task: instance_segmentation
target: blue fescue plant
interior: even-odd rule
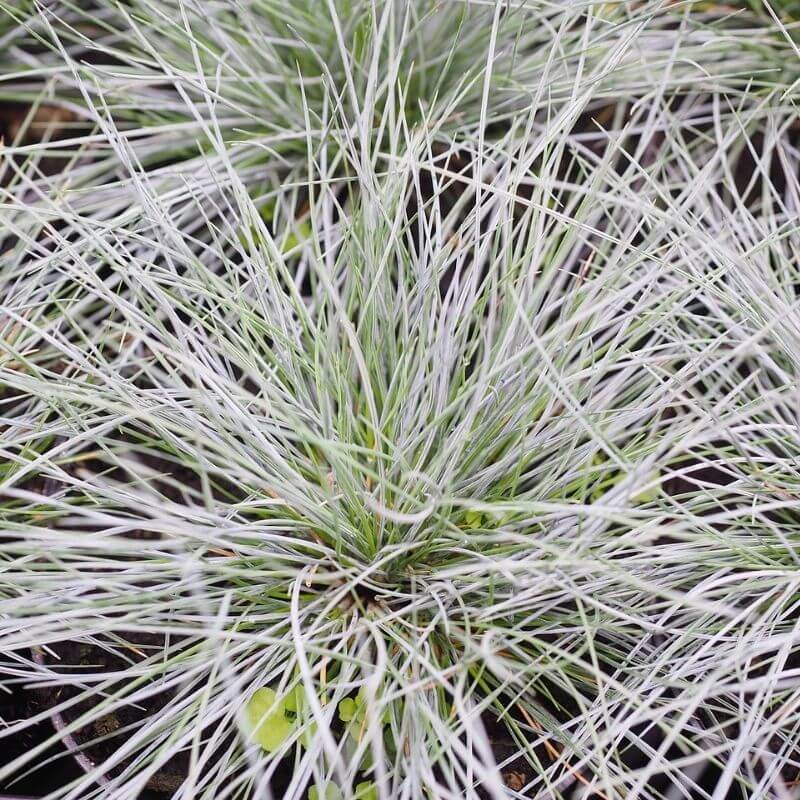
[[[796,791],[800,762],[800,519],[797,508],[798,161],[791,24],[776,15],[690,5],[373,2],[133,2],[39,5],[14,19],[35,33],[38,71],[9,73],[9,86],[53,80],[55,98],[95,127],[60,142],[17,143],[5,151],[1,209],[5,226],[0,292],[0,678],[39,693],[40,707],[25,719],[3,720],[0,742],[56,720],[53,734],[0,766],[0,784],[43,766],[49,745],[61,741],[82,752],[85,772],[47,795],[54,800],[135,799],[150,791],[179,800],[497,798],[788,798]],[[44,155],[59,157],[64,168],[51,175],[41,164]]]

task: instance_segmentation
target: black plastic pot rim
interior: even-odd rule
[[[69,754],[87,774],[93,771],[97,767],[88,756],[82,752],[77,742],[71,734],[65,732],[66,724],[61,715],[57,712],[49,714],[54,729],[61,734],[61,739]],[[33,648],[32,653],[34,661],[41,666],[46,666],[42,652],[39,648]],[[95,782],[102,786],[108,784],[108,777],[102,774],[95,777]],[[19,800],[25,796],[0,795],[0,800]]]
[[[92,760],[82,751],[78,743],[72,735],[66,731],[66,723],[59,712],[51,712],[50,717],[53,727],[60,734],[63,743],[70,755],[87,774],[95,770],[96,766]],[[33,647],[31,651],[33,659],[43,669],[46,665],[42,648]],[[45,482],[44,493],[51,496],[55,493],[56,486],[54,479],[48,478]],[[102,787],[109,782],[108,776],[101,773],[94,778],[96,784]],[[27,796],[0,795],[0,800],[29,800]]]

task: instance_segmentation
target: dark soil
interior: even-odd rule
[[[144,704],[126,706],[104,717],[96,718],[76,732],[75,739],[89,758],[96,763],[101,763],[114,754],[120,744],[120,739],[115,735],[117,731],[123,731],[158,713],[170,699],[169,694],[161,693],[153,696]],[[122,658],[109,650],[87,644],[72,642],[61,642],[50,647],[58,657],[58,663],[49,659],[51,665],[57,663],[60,672],[80,674],[89,669],[93,672],[102,671],[110,675],[131,665]],[[140,800],[160,799],[165,794],[171,794],[180,786],[187,771],[189,762],[189,754],[181,753],[173,758],[153,776],[147,785],[148,791],[141,795]],[[47,707],[79,694],[79,690],[69,686],[37,691],[40,703]],[[153,648],[161,649],[163,642],[158,636],[128,633],[125,638],[141,653],[152,652]],[[72,722],[81,715],[92,710],[98,701],[89,697],[65,712],[62,716],[66,722]],[[115,775],[124,768],[124,764],[111,772]],[[137,655],[132,651],[131,658],[136,659]]]
[[[50,748],[38,759],[43,768],[28,775],[16,775],[7,781],[0,781],[0,798],[3,793],[41,797],[80,776],[81,770],[65,747],[56,745]],[[20,685],[7,686],[9,692],[0,692],[0,725],[4,726],[19,720],[29,718],[42,711],[43,705],[35,693],[27,691]],[[28,728],[18,735],[0,741],[0,763],[9,763],[53,735],[53,727],[48,721]]]

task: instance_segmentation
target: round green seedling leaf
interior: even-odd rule
[[[359,726],[364,722],[366,715],[366,695],[365,690],[361,687],[354,698],[344,698],[339,704],[338,711],[340,719],[344,722],[350,722],[354,720]],[[387,707],[382,714],[381,721],[384,724],[388,724],[390,720],[390,709]]]
[[[368,782],[364,781],[357,784],[355,788],[355,800],[378,800],[378,795],[377,786],[372,782]]]
[[[308,794],[308,800],[342,800],[342,795],[341,791],[337,785],[332,783],[326,783],[321,794],[317,785],[309,787]]]
[[[302,686],[298,684],[287,696],[284,702],[285,709],[290,712],[297,713],[303,708],[304,700],[304,691]]]
[[[275,691],[267,687],[262,687],[253,693],[245,708],[245,718],[252,739],[256,742],[266,751],[272,753],[279,749],[291,734],[294,724],[286,715],[286,705],[284,700],[278,700]]]
[[[317,723],[312,721],[308,723],[306,727],[300,733],[298,740],[301,745],[306,748],[310,747],[316,736],[318,728]]]
[[[286,697],[284,704],[287,713],[296,726],[301,728],[298,738],[299,744],[305,747],[309,747],[316,736],[318,727],[311,714],[306,711],[307,705],[305,691],[302,685],[297,685]],[[327,702],[327,697],[324,693],[318,698],[323,705]]]
[[[356,703],[354,699],[348,697],[339,702],[338,710],[339,718],[344,722],[349,722],[353,720],[356,714]]]

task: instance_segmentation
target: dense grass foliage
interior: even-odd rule
[[[40,703],[25,719],[3,719],[0,743],[54,721],[53,734],[0,766],[0,786],[40,766],[51,743],[65,742],[84,772],[47,796],[61,799],[388,798],[789,798],[800,780],[800,427],[800,266],[796,32],[791,9],[690,4],[326,0],[322,3],[105,1],[0,7],[11,47],[0,87],[19,102],[61,111],[36,139],[23,129],[4,147],[0,175],[0,686],[27,686]]]

